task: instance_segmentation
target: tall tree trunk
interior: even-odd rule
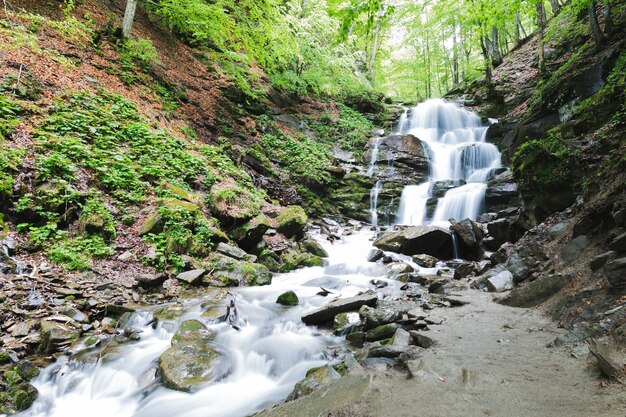
[[[431,96],[431,82],[432,84],[431,75],[431,64],[430,53],[429,40],[427,35],[425,39],[426,41],[426,53],[427,75],[427,91],[426,89],[427,97],[430,98]]]
[[[122,27],[122,34],[124,38],[129,38],[131,33],[132,28],[138,0],[127,0],[127,1]]]
[[[373,77],[374,66],[377,53],[379,38],[380,27],[380,23],[376,25],[373,42],[372,48],[369,61],[368,68],[368,72],[371,78],[372,75]]]
[[[480,36],[480,43],[481,49],[485,63],[485,69],[486,83],[488,87],[489,89],[492,83],[491,62],[490,56],[484,40],[485,37]]]
[[[498,66],[502,63],[502,57],[499,50],[499,37],[497,28],[493,25],[491,32],[492,32],[491,39],[487,36],[486,37],[487,45],[490,51],[490,54],[492,58],[492,64],[494,68]]]
[[[456,20],[453,20],[453,56],[452,69],[453,85],[455,86],[459,84],[459,68],[458,47],[456,31]]]
[[[516,12],[515,17],[515,22],[514,27],[515,25],[514,36],[514,40],[516,45],[520,43],[521,37],[520,28],[521,24],[520,20],[519,13]]]
[[[597,47],[603,44],[605,39],[604,35],[601,30],[598,21],[596,11],[596,2],[592,1],[588,8],[588,12],[591,30]]]
[[[553,15],[554,16],[558,15],[560,11],[561,7],[559,0],[550,0],[550,4],[552,9]]]
[[[545,74],[544,44],[544,38],[543,40],[545,25],[545,12],[543,2],[543,0],[539,0],[536,5],[536,9],[539,41],[538,44],[538,67],[541,74]]]
[[[610,0],[604,0],[604,10],[603,10],[605,26],[604,28],[604,32],[608,34],[612,33],[614,28],[613,25],[613,21],[611,13],[611,4]]]

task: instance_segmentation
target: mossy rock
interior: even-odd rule
[[[308,217],[302,207],[296,206],[288,206],[278,215],[276,219],[278,231],[288,237],[297,236],[301,235],[306,227],[308,221]]]
[[[174,198],[166,198],[161,201],[160,206],[165,208],[171,211],[183,210],[192,213],[198,211],[199,209],[198,205],[188,201],[179,200]]]
[[[150,233],[155,234],[162,232],[164,224],[163,218],[160,214],[156,213],[146,218],[146,219],[142,224],[139,231],[139,236],[143,236]]]
[[[236,241],[244,248],[251,248],[260,242],[263,236],[270,227],[269,219],[263,214],[261,213],[247,222],[233,230],[230,235]]]
[[[366,340],[371,342],[374,341],[378,341],[386,339],[393,337],[398,328],[398,327],[395,323],[391,323],[375,327],[367,332],[365,338]]]
[[[320,243],[313,239],[308,238],[299,243],[299,246],[302,251],[324,258],[329,256],[326,250],[322,247]]]
[[[249,189],[238,184],[232,180],[227,180],[214,184],[211,188],[209,195],[209,200],[216,216],[220,219],[231,224],[239,224],[252,218],[260,213],[264,200],[264,194],[254,189]]]
[[[23,380],[29,381],[38,376],[40,372],[39,368],[29,361],[23,360],[16,365],[14,369]]]
[[[17,410],[20,411],[24,410],[30,407],[38,397],[38,391],[35,387],[28,383],[23,383],[14,391],[13,396],[13,403]]]
[[[292,249],[285,251],[281,256],[280,261],[280,265],[279,272],[288,272],[296,269],[302,267],[324,266],[324,261],[321,257],[308,253],[304,253],[297,251],[299,250]]]
[[[276,303],[286,306],[295,306],[299,304],[299,300],[295,292],[293,291],[288,291],[278,296]]]
[[[40,332],[42,339],[38,349],[40,353],[48,354],[63,350],[70,345],[73,340],[80,336],[81,331],[66,324],[63,324],[50,321],[42,321],[41,324]]]
[[[214,340],[215,334],[200,322],[196,320],[190,320],[182,323],[172,340],[172,347],[165,351],[159,358],[159,367],[163,382],[166,387],[181,391],[190,392],[208,383],[225,375],[226,371],[224,364],[220,363],[221,355],[214,346]]]
[[[242,278],[244,283],[249,286],[260,286],[267,285],[271,284],[272,278],[271,273],[268,268],[264,265],[256,263],[252,263],[242,262],[241,269]]]
[[[181,324],[171,340],[172,346],[182,342],[198,341],[202,340],[209,341],[213,341],[215,338],[215,333],[198,320],[186,320]]]
[[[162,188],[168,191],[175,196],[176,199],[189,202],[199,206],[202,204],[202,198],[198,195],[192,192],[188,191],[183,188],[168,182],[161,183]]]
[[[87,215],[80,214],[79,223],[79,231],[89,234],[96,234],[101,236],[108,242],[112,241],[115,237],[116,233],[115,228],[111,221],[104,216],[98,213],[91,213]]]

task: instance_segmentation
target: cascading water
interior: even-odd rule
[[[420,104],[412,110],[411,115],[405,122],[401,119],[400,125],[402,134],[412,134],[419,138],[426,147],[430,162],[430,175],[428,181],[418,185],[409,185],[403,189],[396,222],[400,224],[417,225],[428,223],[444,223],[452,218],[459,220],[466,218],[475,219],[482,210],[487,180],[493,171],[501,166],[500,154],[495,145],[485,142],[485,138],[487,127],[483,126],[479,117],[473,113],[439,99],[432,99]],[[434,214],[429,221],[427,214],[427,201],[433,197],[433,189],[437,181],[453,181],[457,186],[449,190],[438,203]]]
[[[308,369],[332,362],[328,346],[342,344],[342,339],[304,325],[300,318],[304,313],[329,302],[332,298],[353,296],[366,289],[374,288],[370,281],[375,278],[398,291],[402,283],[387,278],[385,266],[365,261],[371,247],[371,230],[345,237],[332,245],[327,241],[321,242],[330,255],[327,268],[313,267],[275,276],[270,286],[237,288],[235,298],[240,317],[246,321],[238,332],[224,322],[218,323],[202,317],[205,302],[213,302],[212,298],[188,300],[183,303],[184,314],[176,319],[160,321],[155,330],[151,325],[153,313],[149,311],[135,313],[128,326],[140,330],[140,341],[118,346],[111,357],[100,358],[98,350],[84,351],[72,357],[63,356],[44,370],[33,382],[40,394],[32,408],[18,415],[33,417],[115,417],[243,417],[285,399],[296,383],[304,377]],[[191,318],[201,320],[217,333],[217,346],[227,360],[228,371],[225,377],[192,393],[184,393],[163,388],[156,375],[158,357],[170,346],[170,339],[180,323]],[[285,307],[276,303],[277,296],[288,290],[296,292],[300,301],[299,306]],[[333,293],[326,297],[318,295],[321,286]]]

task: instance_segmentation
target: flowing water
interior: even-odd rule
[[[463,109],[454,104],[438,99],[432,99],[420,104],[409,112],[405,112],[400,119],[399,128],[401,134],[412,134],[422,140],[430,160],[430,175],[428,181],[418,185],[409,185],[403,189],[396,222],[400,224],[417,225],[429,223],[443,224],[452,218],[458,220],[466,218],[476,219],[483,207],[487,179],[501,165],[499,152],[495,145],[485,142],[485,138],[487,127],[483,126],[480,119],[476,114]],[[427,213],[427,203],[433,196],[433,190],[438,181],[453,181],[456,186],[448,191],[438,202],[434,215],[429,219]]]
[[[332,298],[352,296],[374,286],[369,282],[374,278],[388,282],[390,291],[402,284],[386,278],[386,267],[365,261],[371,246],[372,232],[359,232],[332,245],[327,241],[320,241],[329,253],[328,266],[307,268],[275,276],[271,286],[236,288],[236,303],[240,316],[246,322],[238,332],[225,323],[213,323],[202,318],[203,303],[212,300],[203,298],[184,301],[184,315],[177,319],[161,322],[154,330],[150,325],[153,314],[149,311],[135,313],[129,325],[140,330],[141,340],[121,346],[111,360],[79,360],[90,355],[79,354],[73,357],[62,357],[43,371],[33,382],[40,394],[33,407],[19,415],[35,417],[177,417],[244,416],[285,399],[296,383],[304,377],[308,369],[332,362],[332,346],[342,345],[342,339],[304,325],[300,319],[302,314],[329,302]],[[158,356],[170,346],[170,339],[181,321],[198,318],[217,332],[217,345],[227,359],[229,371],[226,377],[193,393],[178,392],[164,388],[155,379]],[[283,307],[275,302],[278,295],[288,290],[294,290],[301,301],[297,307]],[[333,292],[327,297],[317,295],[321,287]]]

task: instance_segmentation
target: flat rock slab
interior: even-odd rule
[[[318,325],[332,320],[334,316],[340,313],[358,310],[361,306],[366,305],[372,307],[376,306],[378,299],[376,294],[364,294],[358,296],[334,300],[330,303],[323,306],[304,315],[301,318],[304,323],[308,325]]]

